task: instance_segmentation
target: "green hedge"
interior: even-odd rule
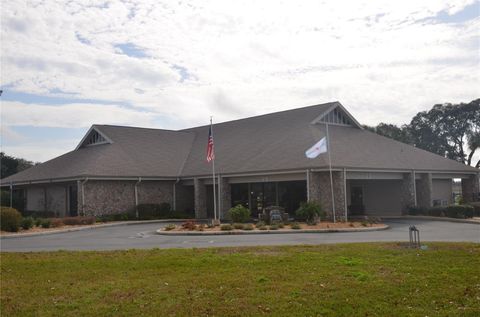
[[[474,206],[468,205],[452,205],[448,206],[437,206],[429,208],[419,207],[410,207],[408,211],[408,215],[419,215],[440,217],[461,218],[470,218],[476,216],[477,212],[475,210]],[[478,208],[480,209],[480,205]]]
[[[194,215],[180,212],[171,209],[170,204],[166,203],[160,204],[141,204],[137,206],[138,213],[138,217],[137,219],[135,209],[127,212],[112,214],[108,214],[102,215],[97,217],[97,220],[102,222],[117,221],[140,220],[170,219],[188,219],[194,217]]]
[[[474,212],[474,217],[480,217],[480,202],[473,202],[468,204],[474,208],[473,214]]]

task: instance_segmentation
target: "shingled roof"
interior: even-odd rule
[[[417,148],[378,135],[363,129],[338,102],[334,102],[216,124],[213,126],[215,145],[216,167],[217,173],[226,174],[303,170],[310,168],[327,168],[327,155],[322,155],[312,160],[305,157],[304,151],[324,136],[327,126],[318,118],[337,107],[348,116],[351,125],[329,125],[331,144],[331,156],[333,168],[389,170],[410,170],[476,173],[477,169]],[[92,129],[104,135],[110,142],[93,146],[80,146],[76,149],[61,156],[1,180],[3,184],[36,181],[93,177],[117,178],[122,177],[169,178],[202,176],[211,174],[211,164],[206,162],[206,145],[208,133],[208,125],[179,131],[103,125],[93,125]]]

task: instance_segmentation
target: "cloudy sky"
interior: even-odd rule
[[[42,1],[4,0],[1,9],[1,131],[2,152],[35,161],[45,161],[74,148],[91,124],[98,123],[177,129],[206,124],[211,114],[217,122],[337,100],[347,107],[361,123],[374,125],[380,122],[406,123],[419,111],[431,108],[437,102],[468,102],[480,96],[480,2],[471,0],[333,1],[142,1],[138,0],[110,1]]]

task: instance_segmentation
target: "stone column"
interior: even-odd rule
[[[333,220],[333,209],[330,176],[330,172],[326,171],[324,172],[310,172],[308,184],[309,184],[308,192],[310,201],[315,202],[320,204],[330,220]],[[343,171],[334,171],[332,173],[335,205],[335,212],[336,220],[343,220],[345,215],[345,202],[344,179],[345,176]]]
[[[228,181],[228,178],[220,177],[220,199],[219,197],[220,205],[220,219],[229,219],[228,214],[228,210],[232,207],[231,204],[231,186]]]
[[[401,190],[401,199],[402,213],[405,214],[407,213],[409,207],[412,207],[416,205],[415,198],[416,195],[415,190],[415,182],[414,175],[413,171],[408,173],[404,173],[402,181]]]
[[[194,202],[195,216],[197,219],[200,218],[207,218],[207,212],[206,191],[206,187],[203,180],[196,178],[194,178]]]
[[[461,183],[462,181],[462,196],[464,203],[476,201],[479,199],[480,186],[479,181],[479,174],[474,174],[476,175],[472,175],[468,178],[462,178]]]
[[[428,208],[432,207],[432,174],[430,173],[423,173],[418,183],[417,184],[417,205],[420,207]]]
[[[76,188],[77,192],[77,215],[79,216],[84,215],[84,207],[82,201],[82,190],[81,181],[79,180],[77,180],[77,184]]]

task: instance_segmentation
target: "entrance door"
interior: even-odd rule
[[[364,213],[363,194],[363,188],[360,186],[355,186],[351,188],[351,204],[349,207],[351,215],[361,215]]]
[[[77,216],[78,214],[78,208],[77,210],[78,203],[77,186],[71,185],[72,186],[68,186],[69,194],[69,212],[70,216]]]

